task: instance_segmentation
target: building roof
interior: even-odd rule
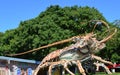
[[[0,56],[0,60],[4,60],[13,61],[21,62],[28,63],[39,64],[40,62],[41,61],[31,60],[26,59],[16,58],[10,57]]]

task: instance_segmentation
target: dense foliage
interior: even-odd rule
[[[23,52],[32,49],[58,41],[69,38],[76,35],[83,34],[87,33],[91,31],[92,27],[89,26],[89,21],[92,20],[102,20],[106,21],[106,20],[98,10],[94,8],[87,7],[77,7],[79,6],[66,7],[62,8],[57,5],[55,6],[51,6],[46,9],[46,11],[40,13],[37,17],[26,21],[20,22],[19,27],[15,29],[6,31],[5,33],[0,33],[0,55],[10,54]],[[119,43],[120,39],[119,37],[118,39],[120,32],[119,30],[118,33],[112,40],[107,43],[107,47],[99,53],[97,53],[105,58],[113,59],[111,60],[116,61],[120,60],[120,57],[118,53],[120,52],[119,48],[120,42]],[[57,49],[62,48],[68,45],[70,43],[67,43],[63,44],[40,50],[39,51],[23,55],[16,57],[24,58],[40,60],[42,60],[44,56],[45,56],[50,52]],[[116,58],[117,57],[119,58]]]

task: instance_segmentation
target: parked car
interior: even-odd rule
[[[111,71],[114,70],[116,71],[114,72],[120,72],[120,62],[118,63],[114,63],[114,65],[107,65],[107,66]]]

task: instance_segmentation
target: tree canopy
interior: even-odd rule
[[[90,29],[89,25],[89,21],[92,20],[103,20],[110,24],[112,27],[116,27],[114,26],[108,22],[98,10],[92,7],[93,8],[87,7],[89,6],[81,7],[76,6],[68,7],[63,7],[63,8],[57,5],[53,6],[48,7],[45,11],[44,11],[40,13],[37,17],[24,21],[20,22],[19,27],[15,29],[9,30],[8,30],[4,33],[0,33],[0,55],[10,54],[23,52],[26,51],[43,46],[54,42],[69,38],[73,36],[74,36],[87,33],[91,31],[92,27]],[[119,56],[118,52],[120,52],[119,48],[120,46],[120,39],[119,37],[120,31],[118,31],[115,37],[114,37],[107,43],[107,47],[99,53],[98,54],[105,58],[109,58],[111,60],[116,61],[120,60],[120,56]],[[19,56],[15,56],[17,57],[31,59],[41,60],[50,52],[54,50],[62,48],[68,45],[70,43],[66,43],[64,44],[63,44],[40,50],[36,52],[31,53]],[[117,57],[119,58],[116,58]]]

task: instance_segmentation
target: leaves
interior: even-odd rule
[[[88,7],[89,6],[83,7],[74,6],[70,7],[66,7],[62,8],[57,5],[55,6],[51,6],[46,9],[46,11],[42,12],[36,17],[35,18],[20,22],[19,27],[15,29],[6,31],[5,33],[0,33],[0,47],[1,55],[14,53],[18,53],[26,51],[43,46],[54,42],[69,38],[73,36],[74,36],[91,32],[91,31],[93,27],[90,27],[89,25],[89,21],[92,20],[102,20],[106,21],[106,20],[102,15],[97,9]],[[40,51],[35,52],[20,56],[17,56],[21,58],[25,58],[32,59],[41,60],[50,52],[57,49],[62,48],[66,46],[71,43],[66,43],[64,44],[63,44],[40,50]],[[115,39],[119,36],[117,35],[112,41],[107,44],[109,46],[105,49],[107,50],[109,49],[113,49],[115,50],[120,44],[115,45],[114,44],[115,48],[111,46],[113,45],[110,43],[116,40],[118,40],[120,41],[119,39]],[[115,44],[117,41],[113,43]]]

